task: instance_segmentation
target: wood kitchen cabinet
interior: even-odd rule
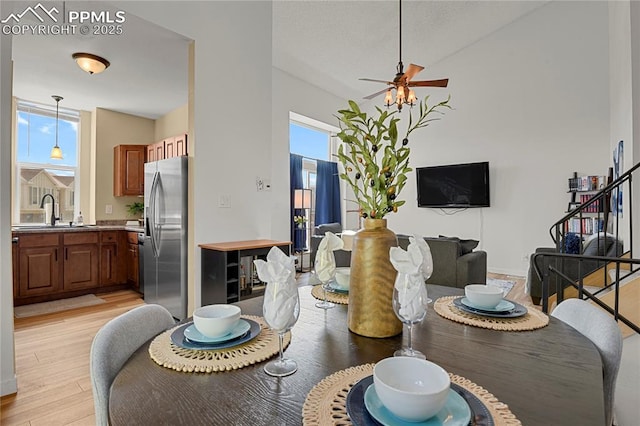
[[[130,284],[133,289],[140,292],[139,273],[139,255],[138,236],[136,232],[128,232],[127,235],[127,283]]]
[[[182,156],[186,156],[188,153],[188,149],[187,134],[180,134],[180,135],[169,137],[155,143],[147,145],[146,151],[147,155],[146,161],[149,162],[170,158]]]
[[[58,292],[60,289],[59,248],[59,233],[52,233],[50,234],[39,234],[19,236],[17,243],[18,247],[15,252],[18,258],[18,262],[14,262],[18,269],[13,271],[17,274],[17,278],[19,285],[17,296],[21,297],[36,296]]]
[[[58,299],[109,290],[119,290],[128,287],[127,280],[128,271],[127,234],[126,230],[81,230],[83,231],[37,232],[27,232],[13,231],[12,242],[14,290],[14,306]]]
[[[119,145],[114,148],[114,196],[127,196],[144,195],[144,168],[145,156],[147,152],[147,146],[143,145]]]
[[[63,233],[64,251],[64,290],[74,290],[97,287],[99,282],[99,257],[98,232],[82,232],[78,233]]]
[[[121,283],[126,280],[126,276],[127,261],[123,243],[124,237],[122,231],[100,231],[100,286],[107,286]]]
[[[165,158],[165,146],[164,141],[160,141],[155,143],[147,145],[146,148],[147,158],[146,162],[149,162],[161,160]]]

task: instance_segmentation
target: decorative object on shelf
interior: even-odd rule
[[[100,73],[110,66],[110,62],[104,58],[93,54],[81,52],[76,53],[72,54],[72,58],[76,61],[77,65],[84,71],[92,75]]]
[[[52,95],[52,97],[56,102],[56,127],[55,144],[51,151],[50,156],[51,159],[59,159],[57,160],[63,159],[63,155],[61,150],[58,144],[58,138],[59,116],[59,102],[64,98],[57,95]]]
[[[304,227],[304,223],[305,223],[309,220],[303,215],[295,215],[294,218],[294,222],[297,226],[297,227],[301,229]]]
[[[267,255],[267,261],[256,259],[254,263],[260,280],[267,282],[263,303],[263,315],[266,322],[279,336],[279,358],[266,364],[263,369],[268,375],[279,377],[290,375],[297,371],[297,362],[291,359],[285,359],[283,355],[283,343],[285,333],[292,328],[298,318],[300,310],[300,303],[297,284],[295,278],[295,257],[286,255],[278,247],[273,247]]]
[[[138,216],[143,214],[144,212],[144,203],[142,202],[134,202],[126,205],[128,214],[132,216]]]
[[[442,109],[449,108],[449,98],[429,108],[427,96],[420,105],[418,119],[414,122],[411,113],[405,137],[399,142],[397,123],[401,120],[394,117],[395,112],[390,113],[377,108],[378,118],[369,117],[354,101],[349,101],[350,109],[338,111],[342,129],[337,135],[344,143],[339,146],[338,156],[345,170],[340,176],[352,187],[364,221],[364,228],[357,232],[354,238],[351,262],[351,285],[349,303],[349,329],[355,333],[370,337],[389,337],[402,332],[402,324],[394,314],[391,304],[396,273],[389,259],[389,249],[398,245],[395,234],[387,228],[384,216],[390,212],[396,212],[406,201],[397,199],[407,180],[406,174],[412,170],[409,166],[409,135],[416,129],[428,126],[435,118],[431,118],[432,113],[442,113]]]
[[[406,104],[412,107],[417,101],[415,93],[410,87],[416,86],[447,87],[448,79],[421,81],[410,81],[413,77],[425,68],[414,64],[410,64],[405,74],[402,61],[402,9],[401,0],[399,0],[399,35],[398,39],[399,43],[399,61],[396,68],[397,72],[393,81],[380,80],[364,78],[359,80],[384,83],[391,87],[365,97],[365,99],[371,99],[385,92],[386,92],[384,102],[387,107],[395,104],[399,112],[402,108]],[[392,94],[392,89],[396,90],[395,100]]]

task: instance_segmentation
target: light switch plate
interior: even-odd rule
[[[228,195],[220,195],[219,198],[218,203],[218,207],[221,208],[229,208],[231,207],[230,200],[230,196]]]
[[[109,205],[106,205],[105,209],[105,213],[108,214],[112,214],[113,210],[113,209],[112,205],[108,204]]]

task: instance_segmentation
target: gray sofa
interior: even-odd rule
[[[426,283],[462,288],[471,283],[486,283],[487,267],[487,255],[485,251],[473,249],[479,244],[474,240],[462,240],[456,237],[441,237],[425,237],[432,254],[434,269],[432,276],[428,279]],[[329,231],[338,234],[342,231],[340,224],[336,223],[317,226],[314,230],[314,234],[311,238],[311,263],[313,266],[318,246],[325,232]],[[334,252],[337,266],[350,266],[351,251],[338,250]],[[406,249],[409,243],[409,235],[397,234],[399,246]]]

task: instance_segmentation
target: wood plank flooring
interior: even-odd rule
[[[18,380],[18,394],[2,397],[0,408],[0,422],[3,426],[70,425],[95,425],[94,408],[89,369],[89,355],[92,339],[101,326],[111,319],[143,303],[138,294],[132,291],[121,291],[100,296],[108,303],[68,311],[27,318],[15,319],[16,368]],[[524,292],[524,278],[494,274],[488,274],[493,278],[512,280],[517,282],[507,297],[520,303],[530,304],[530,299]],[[301,284],[308,277],[301,277]]]
[[[89,369],[89,353],[93,337],[102,325],[111,319],[135,307],[144,303],[139,294],[132,291],[120,291],[98,296],[107,301],[103,304],[33,317],[15,319],[15,337],[16,369],[19,393],[3,397],[0,404],[0,422],[3,426],[14,425],[48,425],[95,425],[93,399]]]

